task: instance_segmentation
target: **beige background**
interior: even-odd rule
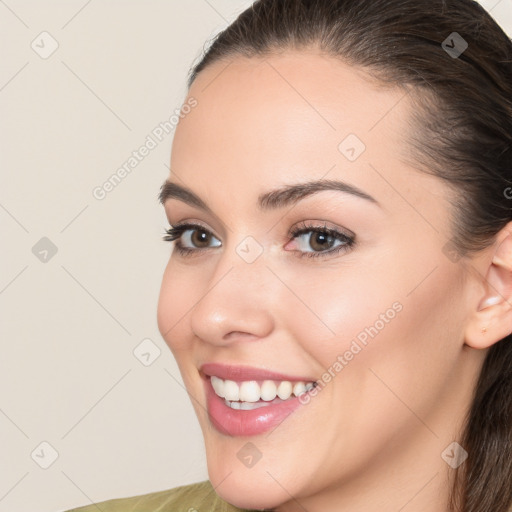
[[[207,478],[201,434],[173,358],[159,334],[156,323],[156,308],[161,276],[171,249],[161,238],[167,223],[156,199],[161,182],[167,177],[172,131],[157,140],[153,133],[184,101],[187,72],[208,39],[228,24],[251,0],[52,1],[0,0],[1,67],[0,74],[1,165],[0,212],[1,245],[0,286],[0,442],[0,512],[55,512],[96,501],[157,491]],[[101,201],[92,195],[150,136],[159,143]],[[491,0],[482,2],[507,32],[512,35],[512,0]]]

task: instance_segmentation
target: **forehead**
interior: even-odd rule
[[[341,179],[364,189],[384,203],[388,200],[396,200],[396,188],[409,188],[415,184],[425,192],[439,196],[440,181],[415,170],[402,159],[409,154],[404,139],[409,129],[410,102],[403,88],[383,88],[368,74],[341,61],[314,51],[292,51],[277,55],[253,58],[241,57],[216,62],[201,72],[188,93],[197,100],[197,105],[178,125],[173,144],[171,167],[177,175],[205,196],[219,194],[218,183],[246,197],[288,183],[322,178]],[[347,145],[356,151],[347,153]]]
[[[356,133],[362,137],[375,128],[382,121],[384,116],[388,117],[386,129],[395,124],[399,114],[407,112],[407,101],[400,105],[405,93],[400,89],[383,88],[368,74],[339,60],[310,50],[301,52],[293,51],[271,56],[250,58],[237,56],[231,60],[216,62],[201,73],[192,86],[190,92],[199,102],[194,118],[203,113],[200,120],[203,130],[196,135],[208,133],[215,141],[226,133],[237,138],[232,140],[250,142],[245,134],[257,135],[258,143],[267,142],[266,148],[287,143],[295,147],[316,148],[321,140],[327,138],[326,142],[337,142],[345,133]],[[394,117],[387,116],[391,110],[396,110]],[[310,137],[310,132],[321,139]]]

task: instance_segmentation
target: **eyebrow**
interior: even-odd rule
[[[353,195],[373,203],[380,206],[377,200],[370,195],[353,185],[341,181],[329,180],[319,180],[301,184],[287,185],[281,188],[260,194],[258,198],[258,206],[262,211],[279,209],[295,203],[313,194],[323,191],[334,190]],[[213,215],[213,211],[209,207],[203,200],[188,188],[176,183],[166,180],[162,186],[158,199],[162,205],[169,199],[176,199],[203,210]]]

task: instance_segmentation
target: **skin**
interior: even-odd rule
[[[488,348],[512,330],[510,309],[511,225],[501,231],[492,246],[473,257],[453,262],[442,249],[450,238],[450,192],[445,183],[414,168],[408,161],[408,148],[405,141],[412,104],[401,89],[381,88],[362,71],[314,51],[288,51],[264,58],[236,58],[215,63],[201,73],[188,92],[199,103],[177,126],[172,151],[170,180],[189,187],[210,206],[214,216],[173,197],[164,204],[169,223],[198,222],[212,234],[210,248],[188,258],[173,251],[163,277],[158,310],[159,330],[174,354],[203,431],[210,479],[220,497],[237,506],[248,508],[274,508],[278,511],[438,512],[447,510],[449,483],[454,471],[440,455],[457,438]],[[213,429],[206,412],[206,399],[198,368],[205,362],[246,365],[319,380],[364,328],[372,325],[397,301],[403,308],[320,392],[270,433],[245,438],[225,436]],[[339,191],[323,191],[277,211],[260,212],[257,207],[258,195],[278,187],[322,178],[344,180],[376,198],[379,205]],[[300,258],[298,253],[320,249],[306,238],[289,238],[288,230],[303,221],[355,232],[357,245],[330,257]],[[352,132],[366,144],[366,150],[352,163],[338,149],[339,143]],[[249,265],[236,252],[237,246],[250,235],[264,248],[261,256]],[[246,468],[237,457],[238,451],[250,440],[263,456],[253,468]]]

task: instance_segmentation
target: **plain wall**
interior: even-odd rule
[[[252,1],[248,0],[27,1],[0,1],[1,66],[0,75],[0,227],[1,231],[0,274],[0,441],[0,512],[53,512],[108,499],[147,493],[207,479],[201,432],[175,363],[156,326],[156,309],[161,278],[171,246],[161,241],[167,221],[157,200],[160,184],[167,178],[173,131],[157,138],[159,124],[168,120],[185,98],[187,72],[206,42]],[[508,33],[512,35],[512,0],[492,0],[482,2]],[[150,137],[156,142],[145,157],[130,166],[129,159]],[[98,189],[116,173],[123,177],[102,197]],[[124,165],[130,172],[117,172]]]

